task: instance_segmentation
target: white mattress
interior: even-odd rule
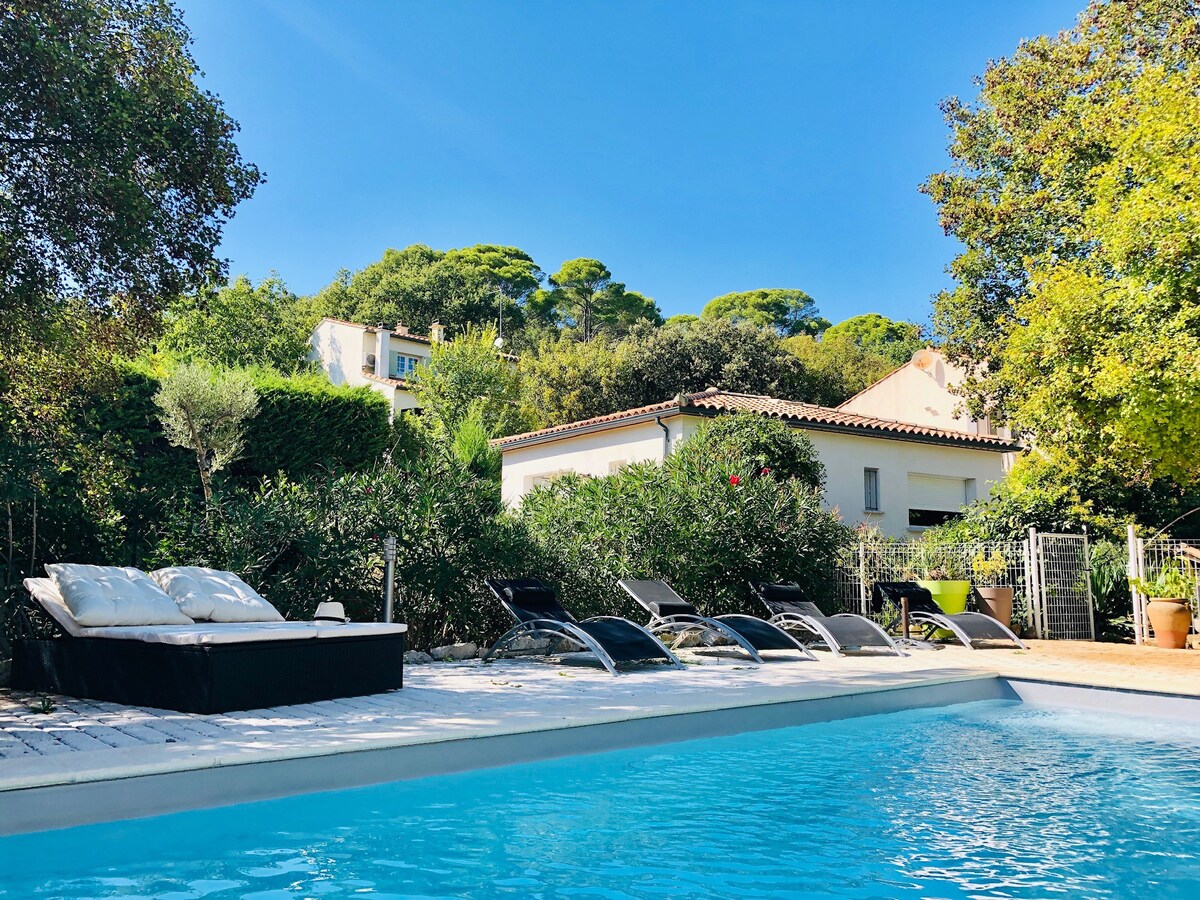
[[[52,581],[47,578],[28,578],[23,582],[31,594],[63,628],[70,636],[121,639],[176,645],[226,644],[268,640],[296,640],[398,634],[407,632],[407,625],[399,623],[348,623],[344,624],[307,622],[218,623],[199,622],[188,625],[83,627],[74,620]]]

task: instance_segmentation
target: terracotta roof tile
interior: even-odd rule
[[[630,419],[648,418],[662,413],[679,414],[694,411],[703,414],[748,411],[822,429],[862,433],[884,438],[951,444],[1003,451],[1019,450],[1018,444],[1003,438],[950,430],[863,415],[817,405],[759,395],[737,393],[711,388],[705,391],[659,403],[500,439],[493,443],[502,448],[520,444],[539,442],[580,430],[596,430]]]

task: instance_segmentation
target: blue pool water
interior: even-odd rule
[[[992,701],[588,756],[0,840],[0,897],[313,898],[335,897],[742,898],[814,896],[872,898],[1200,897],[1200,725],[1049,709]]]

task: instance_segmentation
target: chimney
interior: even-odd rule
[[[375,363],[374,374],[380,377],[387,377],[389,373],[390,349],[390,341],[391,331],[381,322],[376,329]]]
[[[395,333],[399,336],[407,336],[410,332],[409,326],[402,324],[398,323],[395,328]]]
[[[445,339],[445,326],[437,321],[433,321],[430,326],[430,339],[432,343],[442,343]]]

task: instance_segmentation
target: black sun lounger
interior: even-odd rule
[[[756,662],[764,662],[759,651],[772,650],[789,650],[798,651],[810,659],[817,658],[804,645],[782,629],[762,619],[746,615],[732,614],[709,618],[700,615],[695,606],[680,597],[666,582],[659,580],[620,580],[619,585],[652,614],[652,619],[647,627],[655,634],[670,633],[681,635],[688,632],[703,632],[729,639],[739,646]]]
[[[885,603],[890,601],[899,609],[902,598],[906,598],[910,623],[926,628],[926,639],[939,629],[950,631],[968,649],[977,649],[976,644],[993,641],[1010,642],[1019,648],[1025,649],[1023,642],[1005,625],[993,618],[979,612],[945,613],[937,604],[928,590],[913,582],[877,582],[872,588],[872,605],[877,612],[881,612]]]
[[[486,579],[485,583],[517,623],[490,648],[484,658],[486,663],[521,637],[559,638],[577,649],[592,652],[611,674],[619,674],[616,663],[662,659],[681,669],[683,665],[665,645],[642,626],[621,617],[600,616],[579,621],[559,603],[554,589],[537,579],[524,578],[520,579]]]
[[[899,656],[906,655],[878,624],[863,616],[844,612],[827,617],[816,604],[809,600],[802,588],[793,583],[751,582],[751,591],[764,605],[771,615],[770,623],[790,632],[800,632],[811,636],[836,656],[843,656],[846,649],[881,649]]]

